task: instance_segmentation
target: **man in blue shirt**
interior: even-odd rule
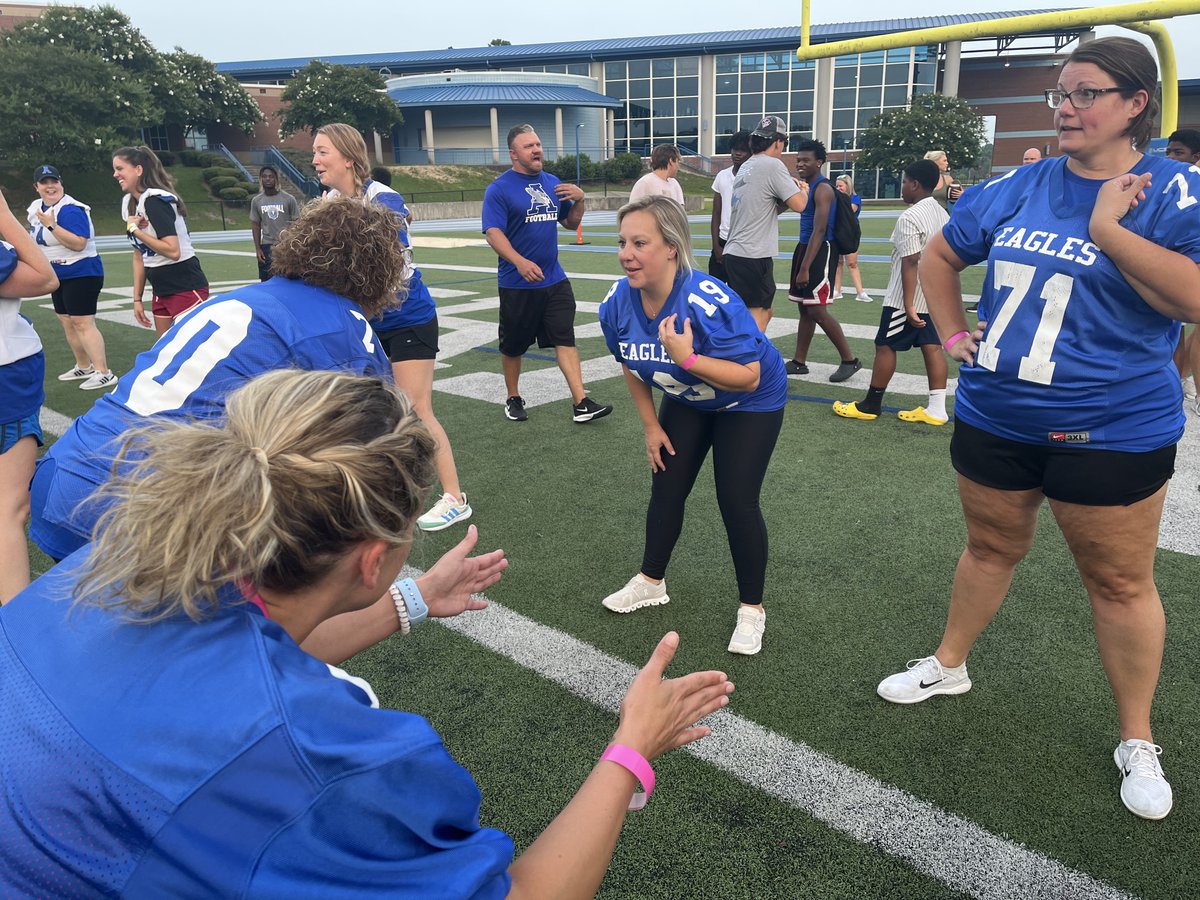
[[[571,286],[558,260],[557,223],[572,231],[580,224],[586,203],[581,187],[563,182],[543,169],[542,143],[531,125],[525,124],[511,128],[507,138],[513,168],[499,176],[486,190],[481,225],[489,245],[498,253],[499,310],[499,341],[507,398],[505,416],[512,421],[526,421],[525,403],[518,390],[522,357],[535,340],[541,348],[553,347],[560,367],[572,394],[573,422],[582,423],[608,415],[613,407],[592,401],[584,388],[573,326],[576,305]]]

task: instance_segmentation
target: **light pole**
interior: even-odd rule
[[[585,128],[585,123],[577,123],[575,127],[575,149],[577,174],[576,183],[581,186],[581,168],[580,145],[580,129]]]
[[[584,123],[577,123],[575,127],[576,161],[577,174],[576,183],[582,191],[581,178],[580,132],[585,125]],[[577,227],[577,245],[584,244],[582,233],[582,225],[581,221]]]

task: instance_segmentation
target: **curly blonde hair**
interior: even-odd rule
[[[338,198],[307,205],[299,217],[282,231],[272,250],[272,273],[326,289],[346,297],[360,306],[369,320],[402,300],[407,288],[407,260],[404,249],[397,239],[400,217],[389,208],[359,199]]]
[[[112,504],[98,522],[86,572],[75,588],[75,603],[120,609],[134,622],[153,622],[182,613],[198,621],[217,612],[220,588],[234,582],[290,593],[320,581],[357,544],[378,539],[396,547],[410,542],[414,523],[434,481],[434,441],[399,388],[378,379],[325,371],[279,370],[262,375],[229,395],[223,424],[163,422],[129,433],[118,456],[114,475],[97,494]]]

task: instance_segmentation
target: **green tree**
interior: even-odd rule
[[[384,78],[376,72],[367,69],[327,63],[319,60],[314,60],[297,72],[281,96],[288,104],[277,115],[281,117],[280,137],[284,138],[293,133],[306,129],[312,134],[323,125],[335,122],[343,122],[352,125],[361,131],[388,133],[393,126],[402,122],[403,118],[397,106],[387,95]]]
[[[24,47],[60,50],[67,48],[113,66],[142,83],[154,105],[145,110],[140,126],[163,124],[179,125],[186,131],[215,124],[230,124],[248,133],[264,118],[252,99],[238,83],[228,76],[219,75],[211,62],[177,48],[171,53],[159,53],[127,16],[112,6],[87,7],[52,7],[37,18],[19,23],[11,34],[0,38],[5,53]],[[100,127],[106,120],[102,115],[98,120],[79,124]]]
[[[946,151],[953,169],[971,167],[979,156],[985,139],[984,122],[971,106],[959,98],[932,93],[915,96],[909,109],[888,111],[874,118],[868,128],[858,136],[859,155],[856,164],[859,169],[879,168],[888,173],[898,173],[915,160],[922,158],[927,151],[936,149]]]
[[[505,39],[499,38],[495,38],[488,42],[488,46],[511,46],[511,42]]]
[[[27,168],[47,161],[59,166],[89,167],[104,164],[115,147],[135,141],[144,122],[153,120],[158,109],[143,81],[103,58],[68,47],[45,46],[9,46],[0,51],[0,151],[5,164]]]

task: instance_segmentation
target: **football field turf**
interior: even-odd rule
[[[894,212],[864,215],[863,271],[872,305],[845,298],[833,306],[865,368],[842,386],[825,380],[838,362],[831,344],[818,332],[809,355],[811,376],[789,378],[790,403],[762,496],[771,542],[765,601],[768,619],[762,655],[745,659],[725,653],[737,600],[731,562],[707,464],[690,499],[684,531],[668,573],[672,603],[620,617],[598,604],[638,569],[649,480],[641,429],[617,367],[600,338],[596,307],[618,272],[612,214],[588,213],[582,247],[562,231],[561,257],[580,303],[576,323],[586,382],[595,399],[617,406],[612,416],[583,426],[571,423],[569,398],[550,352],[530,351],[522,380],[530,421],[506,421],[496,345],[495,258],[471,223],[416,223],[417,261],[438,301],[443,340],[433,405],[451,440],[484,548],[505,547],[511,567],[489,594],[494,608],[390,640],[356,658],[347,668],[371,681],[384,705],[426,715],[482,788],[484,823],[505,829],[525,847],[564,805],[610,739],[623,687],[665,630],[678,629],[683,641],[672,672],[723,668],[738,686],[728,709],[714,718],[714,735],[657,763],[658,787],[648,809],[630,815],[600,895],[607,898],[1200,897],[1200,760],[1200,626],[1197,615],[1197,420],[1191,415],[1166,511],[1156,574],[1169,622],[1154,727],[1177,804],[1169,819],[1156,823],[1137,820],[1121,806],[1112,751],[1118,739],[1115,710],[1092,637],[1086,594],[1048,510],[1043,508],[1036,545],[1018,569],[1008,601],[971,656],[972,691],[910,707],[888,705],[873,692],[878,680],[936,647],[964,531],[948,454],[950,429],[901,423],[893,412],[927,400],[920,353],[902,353],[883,416],[871,423],[839,419],[831,401],[860,399],[867,386]],[[124,372],[153,335],[132,325],[128,250],[107,253],[101,320],[114,370]],[[48,300],[24,304],[47,348],[47,420],[61,423],[84,412],[96,397],[54,379],[71,361]],[[197,247],[215,293],[256,277],[249,241]],[[427,568],[464,533],[462,526],[416,539],[409,565]],[[793,350],[796,314],[780,290],[771,334],[786,358]],[[780,246],[790,252],[798,222],[786,216]],[[699,251],[708,250],[707,221],[692,226]],[[981,271],[964,275],[966,290],[977,293]],[[785,282],[789,264],[780,257],[775,280]]]

